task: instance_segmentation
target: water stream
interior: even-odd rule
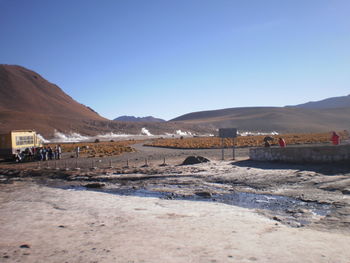
[[[272,214],[281,215],[290,220],[304,224],[308,224],[310,222],[307,218],[310,214],[320,216],[326,216],[332,212],[332,205],[315,202],[307,202],[294,198],[285,196],[266,194],[258,194],[246,192],[234,192],[226,194],[214,194],[210,196],[192,195],[188,196],[180,195],[175,193],[159,191],[155,191],[147,189],[117,188],[110,188],[92,189],[80,186],[72,186],[68,187],[64,187],[65,189],[82,190],[89,190],[102,192],[119,195],[145,197],[152,197],[164,199],[184,200],[195,201],[218,202],[250,209],[260,209],[272,212]]]

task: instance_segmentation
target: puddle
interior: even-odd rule
[[[212,196],[216,201],[232,205],[253,209],[263,209],[280,212],[291,211],[302,211],[305,209],[309,210],[315,214],[322,216],[328,215],[331,211],[331,205],[316,203],[318,202],[307,202],[290,197],[274,195],[256,194],[252,193],[240,192],[236,192],[231,194],[217,195]]]
[[[213,202],[218,202],[250,209],[262,209],[272,211],[278,214],[288,214],[288,216],[292,215],[296,218],[295,213],[304,214],[305,212],[309,212],[315,215],[322,216],[326,216],[332,212],[332,206],[327,204],[323,204],[315,202],[307,202],[290,197],[275,195],[261,194],[257,194],[245,192],[236,192],[228,194],[215,194],[210,197],[204,197],[196,195],[189,196],[185,196],[169,192],[154,191],[146,189],[132,189],[128,188],[124,189],[117,188],[94,189],[90,189],[80,186],[70,186],[63,189],[80,190],[85,190],[96,191],[119,195],[145,197],[152,197],[166,199]],[[306,221],[300,219],[298,222],[307,223]]]

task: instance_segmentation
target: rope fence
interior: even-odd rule
[[[92,158],[94,159],[86,158],[72,158],[57,160],[38,161],[34,162],[20,163],[17,164],[20,169],[26,168],[30,168],[42,170],[73,170],[88,169],[92,170],[101,169],[106,169],[121,168],[125,169],[129,168],[134,167],[146,168],[152,166],[167,166],[166,158],[164,157],[158,160],[150,158],[144,158],[144,160],[132,160],[128,159],[124,160],[117,160],[110,158]]]

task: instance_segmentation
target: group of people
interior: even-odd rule
[[[332,133],[331,140],[332,144],[335,145],[339,145],[340,143],[340,137],[337,133],[333,131]],[[275,139],[273,138],[268,136],[264,138],[264,145],[265,147],[269,147],[271,146],[270,142],[271,142]],[[284,139],[281,136],[278,140],[278,143],[281,148],[286,147],[286,143]]]
[[[271,143],[269,142],[271,142],[275,139],[269,136],[268,136],[264,138],[264,146],[266,147],[270,147],[271,145]],[[286,143],[284,139],[281,136],[278,140],[279,146],[282,147],[286,147]]]
[[[42,161],[53,160],[57,160],[61,159],[62,153],[62,149],[60,145],[56,145],[53,149],[51,146],[37,147],[33,147],[27,148],[23,151],[17,150],[17,154],[16,152],[15,157],[16,162],[31,161]]]

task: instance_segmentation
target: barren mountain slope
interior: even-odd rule
[[[0,65],[0,132],[7,132],[13,129],[35,129],[44,134],[50,133],[55,129],[63,131],[68,130],[78,130],[84,127],[86,123],[90,123],[93,121],[105,121],[105,119],[89,108],[77,102],[67,95],[57,86],[49,82],[36,73],[20,66],[8,65]]]
[[[156,118],[152,116],[141,117],[129,116],[121,116],[114,119],[116,121],[121,121],[138,122],[165,122],[165,120],[158,118]]]
[[[77,102],[65,93],[57,86],[49,82],[43,78],[37,73],[20,66],[6,65],[0,65],[0,133],[4,133],[11,130],[22,129],[34,129],[47,137],[51,137],[55,130],[66,133],[75,132],[86,135],[95,135],[109,133],[140,134],[143,127],[145,127],[153,134],[173,133],[179,129],[201,133],[206,131],[190,124],[178,123],[170,123],[164,122],[160,123],[150,122],[127,122],[111,121],[104,118],[99,115],[91,109]]]
[[[334,130],[350,129],[350,108],[332,109],[306,109],[283,107],[250,107],[248,108],[236,108],[208,111],[190,113],[171,120],[184,122],[190,124],[197,124],[219,128],[224,127],[236,127],[240,130],[257,131],[300,132],[314,132]]]
[[[105,120],[101,116],[87,107],[77,102],[65,93],[57,86],[47,81],[38,74],[34,72],[19,66],[5,65],[0,65],[0,108],[12,111],[35,113],[58,116],[69,116],[75,118],[79,117],[97,120]]]
[[[313,101],[302,104],[297,105],[293,106],[289,106],[292,107],[302,108],[309,109],[316,109],[343,108],[350,107],[350,95],[348,95],[346,96],[333,97],[317,101]]]

